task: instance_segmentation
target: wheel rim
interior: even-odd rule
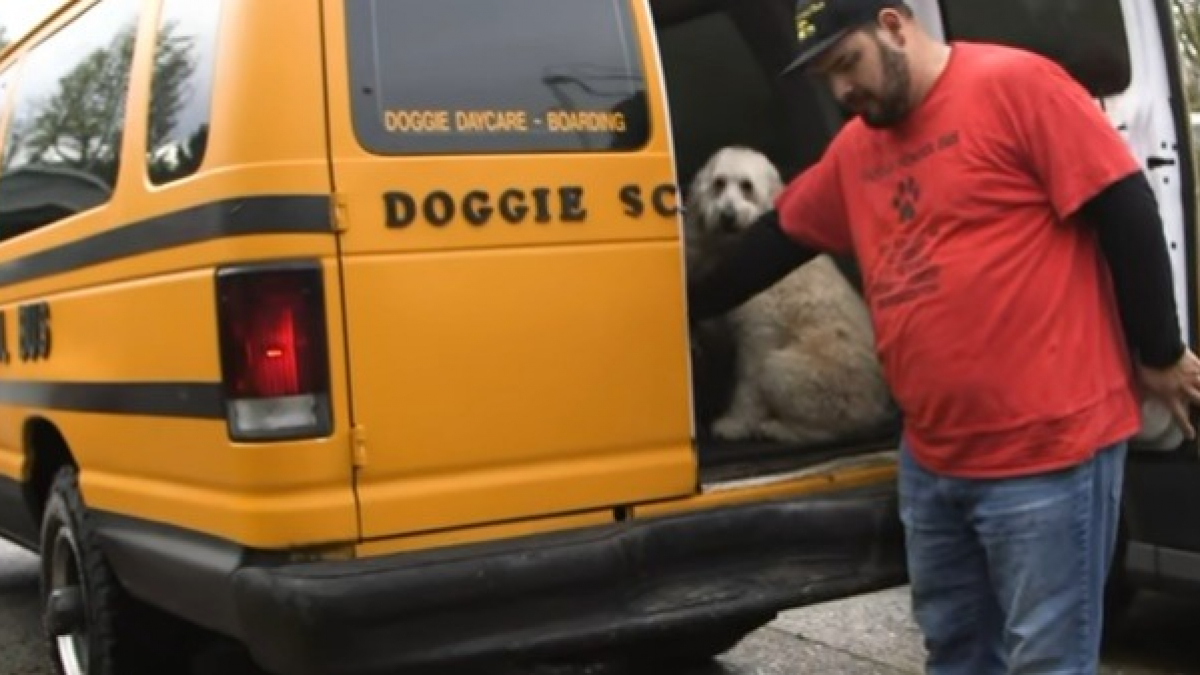
[[[52,551],[50,575],[50,592],[78,589],[83,602],[83,617],[69,634],[55,636],[58,658],[66,675],[87,675],[88,649],[87,610],[88,600],[80,569],[76,544],[69,530],[62,527],[56,536]]]

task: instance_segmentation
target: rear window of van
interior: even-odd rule
[[[377,154],[537,152],[631,150],[644,145],[648,135],[648,116],[642,60],[627,0],[346,0],[353,127],[361,145]]]

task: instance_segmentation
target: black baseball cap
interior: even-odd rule
[[[786,74],[803,67],[850,32],[874,20],[882,9],[904,7],[904,0],[797,0],[795,14],[795,24],[798,41],[797,55],[781,74]]]

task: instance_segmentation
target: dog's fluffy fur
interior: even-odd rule
[[[865,304],[829,257],[821,254],[723,318],[729,324],[736,349],[736,372],[731,402],[711,427],[714,435],[729,440],[766,439],[798,444],[821,444],[881,433],[894,424],[897,415],[874,351],[872,326]],[[710,158],[695,177],[687,194],[685,222],[689,273],[702,273],[756,218],[769,209],[782,187],[779,172],[766,157],[750,148],[726,146]]]

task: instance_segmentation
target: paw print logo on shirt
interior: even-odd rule
[[[916,205],[920,197],[920,187],[913,177],[909,176],[899,182],[897,189],[892,201],[892,205],[898,215],[900,222],[906,224],[912,221],[916,215]]]

